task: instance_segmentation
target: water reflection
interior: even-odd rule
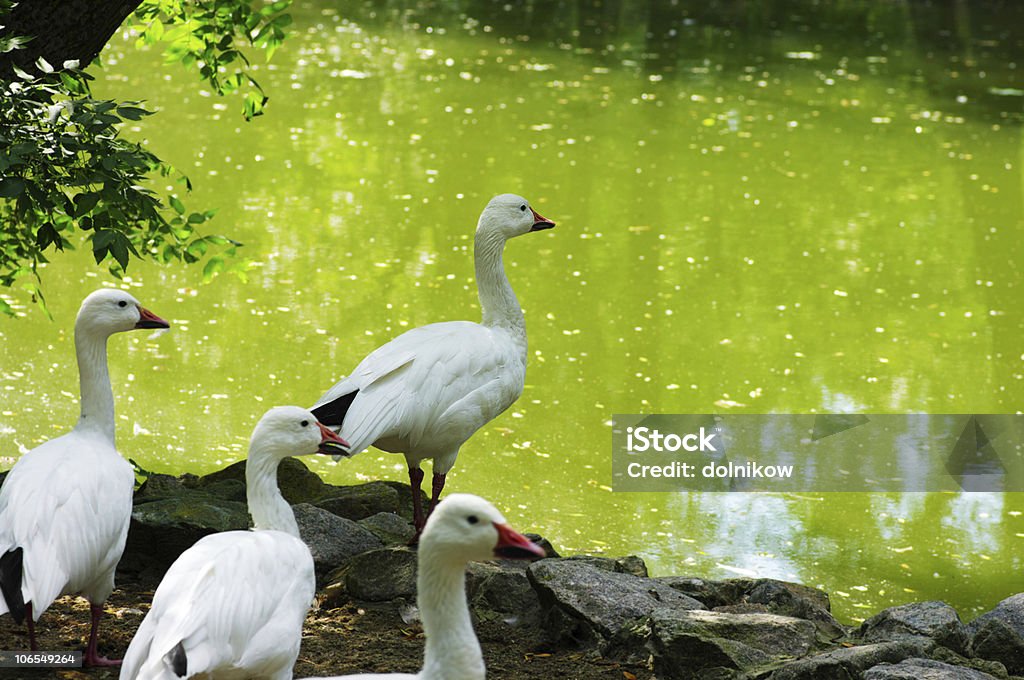
[[[1021,101],[1019,7],[960,2],[904,3],[539,1],[502,3],[300,2],[294,36],[260,77],[272,97],[267,116],[243,126],[229,102],[202,95],[193,74],[163,69],[159,55],[114,45],[98,94],[147,100],[162,112],[137,133],[195,182],[194,205],[219,208],[217,228],[241,239],[257,264],[247,285],[223,276],[201,287],[199,271],[132,268],[139,298],[171,316],[177,328],[153,346],[132,341],[111,345],[122,449],[149,469],[204,472],[241,457],[254,421],[270,403],[310,403],[367,352],[410,326],[477,315],[469,240],[477,213],[492,193],[517,190],[560,224],[556,234],[509,246],[506,263],[527,316],[531,356],[525,393],[513,409],[469,443],[450,482],[453,490],[486,491],[511,515],[549,535],[561,549],[642,553],[657,573],[734,574],[736,569],[796,578],[837,592],[836,608],[845,619],[909,598],[947,599],[969,614],[1023,588],[1024,502],[1020,495],[714,494],[612,495],[608,424],[615,412],[1014,412],[1024,396],[1020,364]],[[3,456],[46,439],[73,421],[75,410],[69,328],[82,294],[103,281],[82,251],[46,269],[57,325],[34,316],[0,326],[5,404],[0,426]],[[331,482],[404,475],[397,457],[367,453],[341,465],[310,461]]]

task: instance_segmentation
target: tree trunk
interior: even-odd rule
[[[94,60],[125,18],[141,4],[141,0],[21,0],[8,16],[0,17],[0,36],[24,36],[33,38],[23,48],[0,54],[0,79],[13,75],[12,64],[30,72],[36,72],[34,64],[41,56],[58,71],[66,60],[77,60],[82,68]]]

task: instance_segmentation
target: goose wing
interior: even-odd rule
[[[297,538],[278,531],[235,531],[206,536],[179,557],[168,571],[154,595],[152,607],[130,645],[122,666],[120,680],[150,680],[167,677],[167,672],[186,668],[189,676],[242,670],[255,677],[269,676],[282,667],[290,668],[298,654],[303,621],[315,594],[314,563],[307,547]]]
[[[335,427],[350,444],[350,453],[358,453],[380,439],[398,438],[414,449],[419,446],[426,430],[441,419],[459,415],[458,405],[469,396],[476,413],[460,425],[460,430],[470,428],[466,436],[508,406],[522,388],[522,369],[518,370],[518,389],[511,383],[508,390],[499,389],[503,382],[516,383],[506,379],[506,369],[518,362],[514,349],[492,329],[472,322],[446,322],[421,327],[408,331],[368,355],[350,375],[340,381],[319,400],[312,410],[319,417],[342,400],[348,401],[340,418],[328,419],[325,424]],[[514,393],[510,400],[503,397],[505,391]]]
[[[111,573],[122,553],[131,513],[134,476],[131,466],[107,446],[73,432],[43,444],[24,455],[9,473],[0,492],[0,555],[22,547],[23,573],[21,588],[23,602],[31,601],[36,619],[66,589],[77,591],[92,587]],[[0,614],[8,610],[7,602],[0,598]]]
[[[414,674],[403,673],[385,674],[377,674],[371,673],[369,674],[361,674],[340,676],[336,676],[313,678],[307,678],[304,680],[418,680],[421,676]]]

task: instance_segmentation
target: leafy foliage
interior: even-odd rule
[[[247,120],[262,114],[268,99],[263,90],[249,72],[250,60],[237,46],[240,42],[264,51],[268,62],[285,37],[284,30],[293,19],[285,12],[292,0],[280,0],[267,4],[250,0],[217,0],[213,2],[193,0],[145,0],[135,12],[134,17],[139,22],[134,28],[139,35],[138,44],[165,43],[166,63],[180,63],[188,67],[199,65],[199,74],[219,94],[226,94],[245,89],[243,112]]]
[[[10,287],[19,281],[42,305],[38,265],[47,261],[47,252],[73,248],[75,231],[86,233],[97,264],[109,260],[110,272],[119,277],[128,266],[130,256],[144,257],[165,263],[172,261],[196,262],[206,255],[210,246],[228,246],[209,261],[231,255],[238,244],[220,236],[201,236],[195,228],[213,216],[212,211],[187,213],[179,197],[169,196],[170,211],[155,192],[145,186],[147,176],[173,176],[174,170],[138,144],[122,140],[118,134],[121,123],[151,115],[136,102],[117,102],[93,99],[88,88],[89,75],[71,68],[57,72],[41,58],[37,65],[43,76],[34,76],[18,69],[18,80],[0,84],[0,219],[5,227],[0,232],[0,285]],[[179,175],[179,181],[189,189],[188,179]],[[11,313],[9,306],[3,302],[0,311]]]
[[[122,276],[132,257],[165,263],[205,261],[203,275],[207,281],[221,271],[232,271],[243,277],[249,263],[232,261],[240,244],[226,237],[199,233],[199,229],[215,211],[189,212],[178,194],[163,196],[146,185],[153,177],[173,177],[185,191],[192,189],[188,179],[140,145],[119,136],[123,121],[138,121],[152,114],[137,101],[117,102],[93,98],[88,82],[93,78],[71,62],[55,67],[40,57],[32,74],[16,68],[9,82],[0,78],[0,286],[11,288],[19,284],[46,311],[39,268],[55,252],[73,248],[84,239],[89,243],[97,263],[106,263],[114,276]],[[245,89],[243,112],[247,120],[262,113],[268,97],[248,72],[249,60],[236,45],[238,41],[265,51],[268,60],[284,38],[284,28],[292,19],[284,12],[291,0],[266,3],[248,0],[145,0],[135,12],[140,43],[165,42],[167,61],[198,67],[200,76],[222,95]],[[0,53],[22,48],[31,37],[0,36]],[[0,0],[0,25],[12,6],[11,0]],[[0,298],[0,313],[15,314],[10,305]]]

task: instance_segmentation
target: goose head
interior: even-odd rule
[[[81,306],[76,321],[76,328],[106,335],[136,329],[169,329],[169,323],[146,309],[131,295],[125,291],[114,289],[100,289],[87,296]]]
[[[523,559],[544,557],[546,553],[541,548],[508,526],[504,517],[492,504],[477,496],[466,494],[450,494],[435,509],[428,520],[420,541],[420,549],[431,553],[434,558],[461,563],[499,558]]]
[[[533,209],[525,198],[514,194],[502,194],[491,199],[480,215],[477,232],[493,232],[498,234],[506,240],[530,232],[553,228],[555,223],[541,216]]]
[[[319,453],[331,455],[349,446],[343,439],[320,423],[308,410],[293,406],[280,406],[271,409],[258,421],[251,438],[251,451],[258,451],[264,456],[279,460],[287,457]]]

